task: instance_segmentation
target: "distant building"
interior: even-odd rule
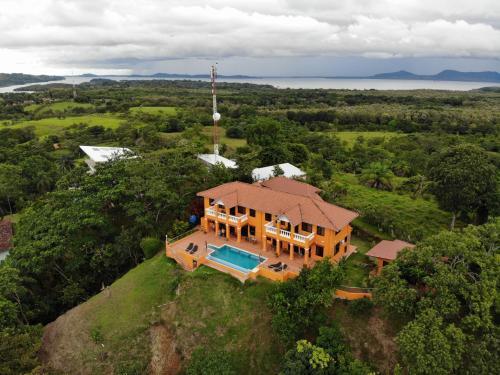
[[[213,166],[219,164],[223,165],[224,167],[232,169],[236,169],[238,167],[235,161],[231,160],[219,155],[213,154],[200,154],[196,156],[199,158],[197,159],[199,159],[208,166]]]
[[[109,162],[109,161],[125,157],[129,158],[134,156],[130,156],[133,154],[131,150],[127,148],[115,147],[86,146],[85,146],[80,146],[80,149],[89,157],[85,161],[90,169],[90,173],[95,173],[96,169],[96,164],[101,163]]]
[[[252,177],[254,181],[260,181],[267,180],[276,176],[274,174],[276,166],[272,165],[273,166],[268,166],[260,168],[253,169],[252,173]],[[306,176],[306,173],[297,167],[289,163],[281,163],[283,164],[278,164],[279,168],[283,171],[283,176],[289,178],[301,178]]]
[[[414,248],[416,245],[400,240],[395,240],[391,241],[387,240],[383,240],[376,245],[370,250],[366,254],[368,257],[375,258],[377,262],[377,267],[376,274],[379,275],[385,265],[395,260],[399,252],[406,248]]]

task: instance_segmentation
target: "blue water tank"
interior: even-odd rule
[[[198,218],[197,216],[193,214],[193,215],[190,216],[189,221],[192,224],[196,224],[198,222]]]

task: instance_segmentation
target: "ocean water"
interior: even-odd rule
[[[266,84],[282,89],[290,88],[297,89],[340,89],[363,90],[407,90],[424,89],[439,90],[466,91],[486,87],[496,86],[500,88],[500,83],[480,82],[443,81],[421,80],[400,80],[378,79],[332,78],[278,77],[267,77],[263,78],[220,78],[219,82]],[[168,78],[136,77],[118,77],[120,76],[106,77],[98,77],[115,80],[151,80],[155,79],[172,80],[181,80],[186,79],[198,81],[209,81],[209,78]],[[52,81],[58,83],[77,84],[89,81],[95,77],[75,77],[67,76],[65,80],[57,81]],[[15,89],[31,85],[27,84],[0,88],[0,93],[14,92]]]

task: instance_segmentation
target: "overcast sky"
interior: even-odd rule
[[[363,75],[405,69],[417,73],[435,73],[445,68],[474,71],[485,70],[500,70],[500,0],[209,0],[1,0],[0,5],[0,72],[64,74],[92,72],[102,74],[171,72],[178,73],[206,73],[212,61],[219,61],[220,74],[287,75]]]

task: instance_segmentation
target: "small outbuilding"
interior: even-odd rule
[[[253,169],[252,173],[252,177],[254,181],[263,181],[275,177],[275,171],[278,166],[283,172],[282,176],[289,178],[302,178],[306,176],[306,173],[297,167],[289,163],[281,163],[283,164],[274,165],[258,168]]]
[[[218,164],[222,165],[227,168],[231,169],[235,169],[238,167],[236,162],[234,161],[219,155],[213,154],[200,154],[196,156],[205,164],[209,167],[210,167],[214,166]]]
[[[126,158],[135,157],[130,149],[126,148],[118,147],[112,147],[90,146],[80,146],[80,149],[89,157],[85,161],[90,169],[90,173],[95,173],[96,169],[96,164],[100,163],[104,163],[113,160],[126,157]]]
[[[381,273],[383,266],[395,260],[399,252],[406,248],[414,248],[416,245],[400,240],[383,240],[376,245],[366,253],[367,256],[376,259],[377,263],[376,275],[379,275]]]

